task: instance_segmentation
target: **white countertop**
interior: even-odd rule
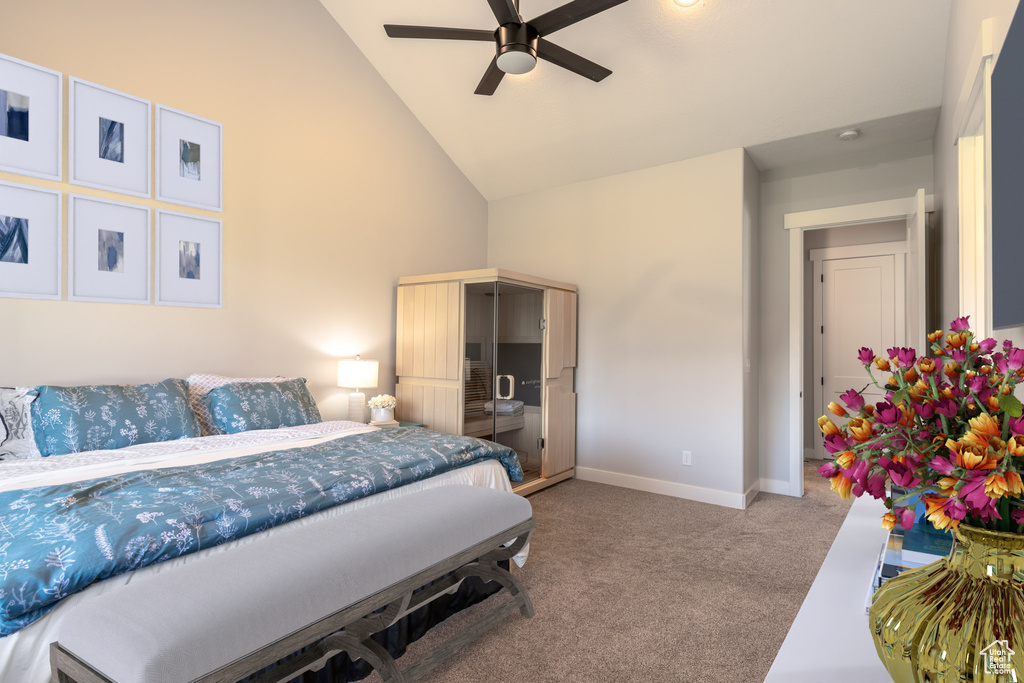
[[[880,524],[885,511],[883,503],[866,496],[855,500],[781,647],[766,678],[764,683],[891,683],[891,679],[879,660],[870,634],[865,607],[868,589],[882,545],[888,533]]]

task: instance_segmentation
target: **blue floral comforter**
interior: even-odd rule
[[[43,616],[64,598],[100,580],[236,539],[355,500],[486,459],[499,459],[513,481],[522,481],[522,471],[514,451],[489,441],[412,428],[394,428],[339,438],[316,445],[237,457],[199,465],[143,470],[110,477],[0,493],[0,637],[10,635]]]

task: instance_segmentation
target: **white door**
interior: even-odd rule
[[[873,386],[858,357],[858,350],[864,346],[871,348],[876,355],[885,357],[887,348],[905,345],[906,335],[904,253],[876,256],[822,260],[815,288],[816,300],[820,302],[816,366],[820,373],[816,416],[827,413],[827,405],[832,401],[844,405],[840,396],[851,388],[863,391],[866,402],[873,403],[883,398],[883,394]],[[821,459],[827,455],[819,437],[814,451]]]

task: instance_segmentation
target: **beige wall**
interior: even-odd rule
[[[789,236],[784,228],[784,217],[786,213],[909,197],[922,187],[928,192],[933,190],[931,142],[904,145],[812,163],[772,170],[761,174],[760,217],[760,313],[761,317],[760,430],[760,471],[762,490],[788,493],[791,440],[789,414]]]
[[[743,492],[743,303],[744,151],[737,149],[708,156],[490,202],[488,264],[578,284],[579,288],[578,444],[577,459],[581,476],[727,504],[739,503]],[[693,466],[681,465],[682,450],[693,451]]]
[[[487,207],[483,199],[400,101],[317,0],[178,0],[160,3],[131,0],[4,2],[0,24],[0,52],[218,121],[224,125],[224,212],[216,215],[224,220],[223,306],[221,310],[0,299],[0,385],[21,384],[149,381],[201,371],[237,375],[301,375],[307,377],[326,417],[346,416],[345,391],[335,387],[336,358],[357,354],[382,360],[380,392],[394,390],[394,287],[397,276],[481,267],[485,264]],[[197,213],[191,209],[2,173],[0,179],[58,188],[69,191]]]
[[[954,144],[958,123],[956,119],[958,102],[965,80],[974,81],[974,73],[968,74],[972,53],[981,36],[981,23],[988,18],[993,18],[993,31],[994,53],[997,59],[1019,0],[963,0],[953,3],[947,42],[941,113],[934,142],[936,196],[941,228],[941,279],[944,285],[941,295],[941,324],[945,326],[959,314],[958,171],[957,153]],[[1024,328],[998,331],[998,338],[1013,337],[1018,344],[1024,344]]]

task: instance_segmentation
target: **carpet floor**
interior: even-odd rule
[[[537,614],[530,620],[516,614],[452,657],[423,680],[428,683],[460,683],[497,680],[530,683],[664,681],[687,683],[762,682],[849,508],[814,471],[815,463],[805,464],[805,496],[800,499],[763,493],[744,511],[572,479],[530,496],[537,525],[527,566],[516,573],[530,592]],[[453,617],[411,647],[400,664],[407,664],[495,601],[505,599],[500,595]],[[380,681],[375,673],[367,681]]]

